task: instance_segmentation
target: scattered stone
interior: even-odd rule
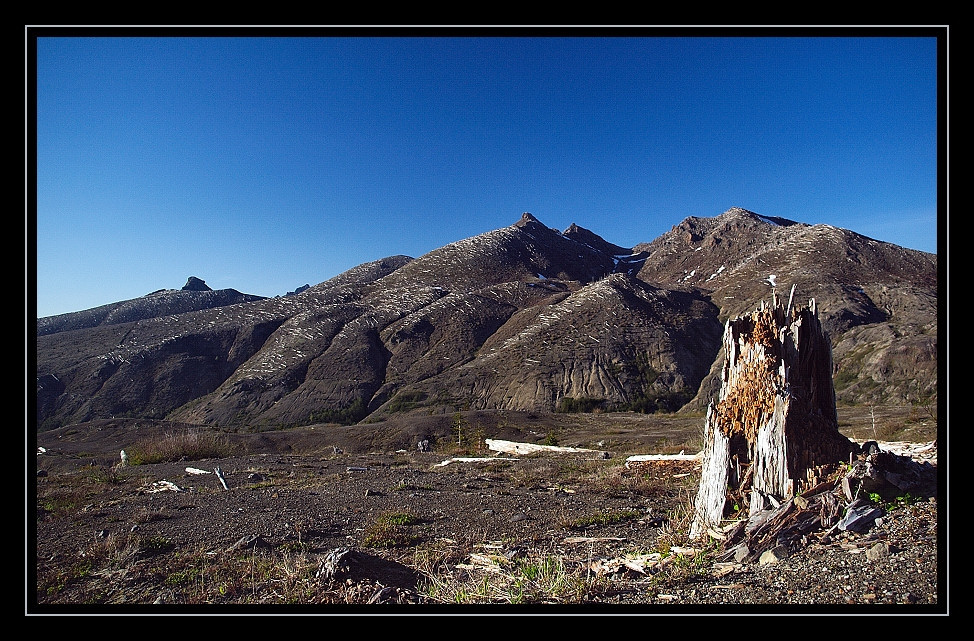
[[[264,540],[258,535],[251,534],[243,537],[225,551],[230,552],[245,548],[267,547],[271,547],[269,543]]]
[[[845,515],[839,522],[837,527],[841,530],[847,530],[859,533],[866,533],[873,525],[875,520],[884,514],[883,510],[872,506],[870,504],[859,501],[852,504],[848,507]]]
[[[889,555],[890,551],[888,544],[884,542],[880,542],[867,549],[866,554],[866,558],[870,561],[876,561]]]
[[[880,447],[876,441],[867,441],[860,446],[860,453],[866,456],[869,456],[877,453],[880,451]]]
[[[789,551],[787,546],[780,545],[763,552],[759,559],[759,565],[765,565],[772,564],[789,557]]]
[[[361,560],[361,553],[351,548],[338,548],[329,552],[319,565],[317,577],[327,580],[340,580],[351,571],[351,569],[360,564]]]

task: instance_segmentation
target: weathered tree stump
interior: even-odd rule
[[[699,539],[728,515],[753,517],[768,509],[773,509],[819,482],[820,468],[848,459],[859,447],[839,432],[832,375],[831,343],[820,325],[814,299],[800,309],[792,309],[791,298],[783,308],[775,291],[770,308],[763,305],[750,315],[726,322],[724,336],[724,363],[719,398],[708,405],[701,477],[689,538]]]

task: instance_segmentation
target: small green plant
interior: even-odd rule
[[[39,599],[56,596],[73,584],[81,583],[91,575],[94,564],[92,558],[84,558],[71,563],[65,568],[50,574],[42,572],[38,574],[37,591]]]
[[[392,489],[395,491],[432,491],[433,489],[432,485],[427,484],[422,486],[413,484],[403,479],[396,484]]]
[[[46,497],[39,501],[37,511],[37,518],[39,522],[49,518],[58,517],[70,514],[78,509],[85,496],[79,493],[72,493]]]
[[[379,515],[374,523],[365,530],[362,541],[363,545],[370,547],[379,548],[407,547],[415,544],[419,541],[419,537],[410,531],[409,527],[420,522],[419,518],[410,512],[388,512]]]
[[[888,512],[904,507],[912,505],[920,501],[918,497],[913,496],[908,492],[903,495],[887,500],[878,493],[870,493],[869,496],[870,501]]]
[[[167,575],[164,581],[165,585],[177,587],[194,585],[200,579],[200,569],[194,566],[175,571]]]
[[[590,527],[611,525],[633,520],[638,519],[641,515],[637,510],[620,510],[612,512],[602,512],[595,514],[577,518],[565,523],[563,527],[570,529],[584,529]]]
[[[143,539],[138,542],[138,551],[140,556],[147,557],[157,556],[168,553],[174,548],[174,544],[163,536],[154,536]]]
[[[429,602],[460,604],[480,604],[579,603],[594,595],[599,595],[611,589],[611,580],[606,576],[580,570],[559,554],[538,550],[513,560],[499,555],[479,554],[477,564],[487,572],[473,571],[455,572],[456,557],[437,561],[426,555],[419,561],[423,578],[417,588]],[[427,550],[425,555],[432,554],[432,550]]]
[[[404,526],[416,524],[419,520],[418,517],[411,513],[407,512],[390,512],[382,515],[378,518],[377,522],[390,525]]]
[[[913,505],[921,500],[917,497],[913,497],[909,492],[904,495],[896,498],[896,504],[899,506],[906,506]]]
[[[283,554],[298,554],[310,552],[311,546],[307,543],[299,540],[297,541],[291,541],[285,542],[279,545],[278,548]]]

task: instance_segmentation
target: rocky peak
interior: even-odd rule
[[[613,256],[618,256],[627,255],[632,252],[632,248],[625,248],[608,242],[598,235],[589,230],[572,223],[571,226],[562,234],[566,237],[596,249],[606,254]]]
[[[724,214],[729,215],[741,215],[758,216],[755,212],[739,207],[735,206],[728,209]]]
[[[774,216],[769,216],[760,214],[738,207],[732,207],[725,212],[718,218],[731,217],[742,217],[753,220],[781,226],[787,226],[799,224],[794,221],[785,218]]]
[[[185,284],[182,288],[182,291],[213,291],[210,287],[206,285],[205,281],[194,276],[190,276]]]

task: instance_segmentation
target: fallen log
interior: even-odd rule
[[[826,479],[803,493],[794,496],[774,509],[762,510],[721,530],[717,537],[712,530],[707,533],[722,542],[718,560],[755,561],[771,549],[797,548],[809,540],[828,541],[834,530],[866,533],[883,514],[882,504],[905,500],[922,500],[937,497],[937,468],[927,460],[916,461],[911,458],[875,448],[876,442],[861,444],[851,464],[834,463]]]
[[[434,467],[440,467],[448,465],[452,463],[474,463],[487,462],[508,461],[514,461],[519,460],[509,458],[501,459],[494,457],[453,457],[437,463]]]
[[[701,467],[702,457],[702,452],[695,454],[689,455],[682,453],[667,455],[663,454],[643,455],[635,455],[627,457],[625,465],[627,469],[634,470],[660,478],[676,478],[688,476]]]
[[[220,483],[224,490],[229,490],[226,480],[224,476],[220,467],[214,468],[214,473],[217,477]]]
[[[608,452],[592,449],[523,443],[493,439],[484,439],[489,449],[503,453],[515,455],[536,454],[552,453],[557,454],[580,454],[599,459],[607,459],[611,457]]]
[[[878,496],[887,501],[905,496],[920,497],[936,497],[938,483],[935,446],[923,446],[916,448],[918,461],[910,454],[902,455],[895,452],[904,450],[896,444],[888,450],[884,445],[871,441],[860,446],[863,452],[852,464],[847,474],[842,480],[842,489],[847,501],[854,501],[859,497]]]
[[[685,454],[681,452],[680,454],[671,454],[633,455],[626,458],[627,462],[660,461],[696,461],[702,459],[703,453],[701,452],[694,454]]]

